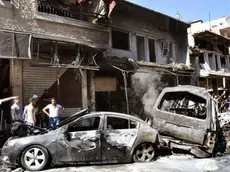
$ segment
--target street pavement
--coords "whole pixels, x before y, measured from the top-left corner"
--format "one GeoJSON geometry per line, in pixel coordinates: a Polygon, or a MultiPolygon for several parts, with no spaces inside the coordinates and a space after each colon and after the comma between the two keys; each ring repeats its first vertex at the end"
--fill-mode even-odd
{"type": "MultiPolygon", "coordinates": [[[[230,172],[230,155],[226,155],[221,157],[213,158],[201,159],[193,158],[192,156],[188,155],[170,155],[172,156],[167,156],[158,158],[157,160],[149,163],[136,163],[126,164],[106,165],[88,166],[66,167],[57,168],[49,169],[42,172],[99,172],[218,172],[230,172]]],[[[13,171],[15,172],[19,172],[23,170],[22,169],[17,169],[13,171]]]]}

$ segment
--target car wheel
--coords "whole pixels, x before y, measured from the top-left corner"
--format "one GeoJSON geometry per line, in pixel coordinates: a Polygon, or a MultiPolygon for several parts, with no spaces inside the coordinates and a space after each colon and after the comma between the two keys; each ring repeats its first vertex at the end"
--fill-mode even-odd
{"type": "Polygon", "coordinates": [[[44,169],[47,165],[49,161],[49,156],[48,151],[43,147],[38,145],[34,145],[29,147],[23,152],[23,153],[21,157],[21,163],[24,168],[30,171],[39,171],[44,169]]]}
{"type": "Polygon", "coordinates": [[[155,154],[155,150],[153,144],[149,143],[143,143],[139,145],[134,152],[133,159],[136,162],[149,162],[154,158],[155,154]]]}

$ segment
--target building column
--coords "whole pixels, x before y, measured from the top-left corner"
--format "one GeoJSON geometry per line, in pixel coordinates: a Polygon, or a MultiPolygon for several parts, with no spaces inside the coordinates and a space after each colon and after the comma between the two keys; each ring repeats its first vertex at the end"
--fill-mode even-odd
{"type": "Polygon", "coordinates": [[[90,110],[91,111],[95,111],[96,109],[96,103],[95,98],[96,100],[95,93],[95,84],[94,75],[94,71],[88,71],[88,104],[90,107],[89,106],[90,110]]]}
{"type": "Polygon", "coordinates": [[[87,86],[87,70],[82,70],[82,77],[81,75],[82,79],[81,77],[82,83],[81,81],[82,85],[82,89],[81,87],[82,93],[82,109],[88,108],[88,101],[87,86]]]}
{"type": "Polygon", "coordinates": [[[12,95],[15,96],[19,96],[20,102],[23,102],[23,97],[22,80],[22,69],[23,61],[21,60],[15,59],[11,59],[10,62],[10,86],[12,91],[12,95]]]}

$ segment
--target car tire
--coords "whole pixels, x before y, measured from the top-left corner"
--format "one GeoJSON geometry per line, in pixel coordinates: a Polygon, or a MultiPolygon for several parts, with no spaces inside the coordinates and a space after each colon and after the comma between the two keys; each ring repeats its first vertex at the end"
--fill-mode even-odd
{"type": "Polygon", "coordinates": [[[31,146],[30,146],[23,151],[22,155],[20,161],[21,159],[21,165],[26,169],[30,171],[38,171],[42,170],[48,165],[49,159],[49,154],[46,148],[43,147],[38,145],[33,145],[31,146]]]}
{"type": "Polygon", "coordinates": [[[153,144],[149,143],[143,143],[138,146],[137,147],[134,152],[133,157],[133,161],[136,162],[149,162],[154,159],[155,155],[155,149],[153,144]]]}

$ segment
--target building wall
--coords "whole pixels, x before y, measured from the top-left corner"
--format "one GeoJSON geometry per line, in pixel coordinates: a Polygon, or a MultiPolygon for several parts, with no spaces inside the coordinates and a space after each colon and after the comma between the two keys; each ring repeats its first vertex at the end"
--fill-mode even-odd
{"type": "MultiPolygon", "coordinates": [[[[180,63],[185,63],[187,54],[187,33],[185,32],[186,28],[180,29],[175,27],[179,25],[179,21],[176,22],[169,17],[156,13],[151,21],[147,18],[142,18],[130,15],[113,12],[113,20],[112,27],[110,28],[104,27],[86,22],[43,13],[37,12],[37,0],[19,0],[19,9],[13,8],[8,1],[0,0],[0,23],[0,29],[10,30],[12,31],[32,33],[35,37],[49,38],[52,39],[78,43],[93,46],[93,47],[107,49],[107,55],[113,56],[126,57],[137,59],[136,35],[141,35],[145,37],[146,47],[146,55],[145,60],[149,62],[148,38],[154,39],[156,42],[155,46],[156,58],[156,62],[162,64],[168,63],[168,59],[162,55],[161,41],[168,41],[173,44],[174,50],[173,54],[174,58],[173,61],[180,63]],[[129,31],[130,35],[130,50],[128,51],[113,49],[111,43],[111,28],[118,28],[129,31]],[[170,28],[176,28],[174,30],[170,28]]],[[[130,10],[135,10],[136,15],[140,15],[137,7],[130,10]]],[[[148,16],[153,16],[155,13],[147,13],[148,16]]]]}
{"type": "Polygon", "coordinates": [[[89,45],[94,47],[103,48],[107,48],[108,42],[109,33],[107,28],[86,22],[72,19],[65,18],[60,16],[50,15],[37,12],[37,0],[19,0],[19,9],[14,8],[8,1],[0,0],[0,29],[15,31],[20,32],[27,32],[32,34],[36,36],[48,39],[61,40],[83,44],[89,45]]]}
{"type": "Polygon", "coordinates": [[[149,55],[148,39],[154,39],[155,41],[156,62],[160,64],[167,64],[167,57],[162,56],[162,52],[161,41],[167,41],[173,44],[174,53],[174,61],[180,63],[186,63],[188,48],[187,29],[186,27],[182,28],[177,27],[179,21],[172,20],[171,18],[164,16],[159,16],[152,21],[147,20],[143,18],[123,14],[113,13],[113,21],[112,26],[110,29],[110,48],[107,55],[114,55],[120,57],[126,56],[133,59],[137,60],[137,41],[136,37],[141,36],[145,38],[146,51],[146,55],[145,60],[150,62],[149,55]],[[111,31],[112,29],[117,30],[129,32],[130,40],[130,50],[120,50],[112,48],[112,40],[111,31]],[[162,26],[163,24],[164,29],[160,30],[157,25],[160,21],[162,26]]]}

